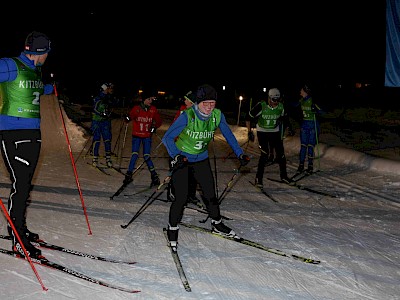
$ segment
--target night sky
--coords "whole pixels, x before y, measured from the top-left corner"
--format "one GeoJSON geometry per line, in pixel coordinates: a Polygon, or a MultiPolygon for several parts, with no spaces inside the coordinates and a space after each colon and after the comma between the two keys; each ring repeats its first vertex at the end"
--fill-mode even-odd
{"type": "Polygon", "coordinates": [[[189,1],[177,5],[169,3],[161,4],[153,2],[146,5],[131,4],[102,6],[98,3],[92,7],[57,5],[57,9],[46,8],[41,12],[41,5],[15,9],[10,14],[7,27],[3,21],[0,48],[0,57],[17,56],[22,50],[25,38],[33,29],[48,34],[52,42],[52,49],[44,67],[45,76],[51,72],[62,87],[73,93],[97,90],[100,84],[106,81],[115,82],[119,91],[129,97],[144,83],[153,83],[163,89],[172,89],[183,93],[195,85],[205,82],[227,82],[246,87],[263,86],[295,85],[303,81],[352,82],[362,81],[383,85],[385,56],[385,1],[339,1],[318,1],[277,1],[273,4],[251,1],[258,4],[239,3],[213,4],[202,1],[189,1]]]}

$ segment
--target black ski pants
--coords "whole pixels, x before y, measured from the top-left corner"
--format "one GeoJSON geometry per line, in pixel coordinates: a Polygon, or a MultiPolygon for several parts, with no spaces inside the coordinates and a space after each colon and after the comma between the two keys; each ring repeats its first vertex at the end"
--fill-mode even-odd
{"type": "Polygon", "coordinates": [[[287,177],[287,170],[286,165],[287,163],[284,151],[283,141],[282,140],[280,131],[276,132],[265,132],[257,131],[257,136],[259,144],[261,148],[261,154],[259,159],[257,171],[256,176],[257,178],[262,179],[263,178],[265,166],[269,155],[268,148],[270,145],[276,152],[276,160],[279,165],[280,173],[280,177],[287,177]]]}
{"type": "Polygon", "coordinates": [[[0,131],[1,150],[3,159],[9,173],[11,184],[11,189],[8,201],[8,212],[13,221],[16,228],[19,232],[26,224],[26,209],[28,205],[28,199],[32,188],[31,183],[38,162],[41,146],[41,134],[40,129],[25,129],[23,130],[6,130],[0,131]]]}
{"type": "Polygon", "coordinates": [[[174,171],[171,178],[172,184],[175,191],[175,201],[172,202],[169,214],[169,225],[172,227],[176,227],[182,218],[189,192],[190,180],[190,172],[201,188],[203,197],[202,198],[205,205],[209,213],[210,218],[216,220],[220,220],[221,218],[218,200],[216,196],[214,179],[209,158],[198,162],[189,163],[184,167],[174,171]]]}

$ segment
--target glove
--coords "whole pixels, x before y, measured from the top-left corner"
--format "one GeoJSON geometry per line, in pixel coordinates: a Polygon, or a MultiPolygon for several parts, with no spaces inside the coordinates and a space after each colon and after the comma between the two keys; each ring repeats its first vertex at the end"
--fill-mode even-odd
{"type": "Polygon", "coordinates": [[[172,159],[170,163],[171,165],[171,171],[173,171],[173,172],[184,167],[186,164],[187,166],[187,157],[183,155],[178,154],[172,159]]]}
{"type": "Polygon", "coordinates": [[[312,112],[315,113],[318,111],[318,110],[315,104],[312,104],[311,109],[312,112]]]}
{"type": "Polygon", "coordinates": [[[107,109],[105,109],[102,113],[102,114],[104,117],[108,117],[110,113],[111,112],[107,109]]]}
{"type": "Polygon", "coordinates": [[[252,142],[254,142],[255,138],[254,133],[251,131],[249,131],[248,134],[248,139],[252,142]]]}
{"type": "Polygon", "coordinates": [[[240,164],[241,166],[245,166],[250,162],[250,158],[249,156],[245,154],[241,154],[239,157],[240,164]]]}

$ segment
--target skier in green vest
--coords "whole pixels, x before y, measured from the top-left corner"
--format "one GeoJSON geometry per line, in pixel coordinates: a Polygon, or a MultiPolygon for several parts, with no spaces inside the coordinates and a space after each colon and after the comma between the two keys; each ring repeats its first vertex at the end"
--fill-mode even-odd
{"type": "Polygon", "coordinates": [[[283,132],[284,126],[287,122],[284,107],[280,100],[281,96],[280,92],[277,88],[273,88],[268,91],[268,97],[267,101],[263,100],[259,102],[249,111],[248,116],[251,118],[257,118],[257,124],[256,126],[258,143],[261,150],[255,181],[255,185],[263,189],[263,178],[265,166],[269,157],[271,148],[276,150],[276,161],[279,165],[281,181],[291,185],[292,181],[287,175],[287,165],[283,143],[283,132]]]}
{"type": "Polygon", "coordinates": [[[162,140],[171,158],[171,170],[172,174],[171,179],[175,192],[175,199],[171,205],[169,215],[169,222],[167,230],[170,246],[175,252],[177,249],[178,231],[179,229],[178,225],[181,220],[187,200],[189,191],[189,174],[192,173],[195,179],[199,184],[202,190],[203,200],[208,210],[211,221],[212,229],[215,233],[232,237],[236,236],[235,232],[223,223],[220,211],[219,200],[216,196],[214,179],[211,168],[208,152],[208,145],[213,139],[215,131],[219,128],[228,143],[238,158],[242,166],[247,165],[251,159],[243,151],[236,139],[227,123],[224,115],[220,109],[215,108],[217,101],[217,93],[213,86],[205,84],[198,87],[196,92],[195,103],[193,106],[185,110],[173,123],[166,132],[162,140]]]}
{"type": "MultiPolygon", "coordinates": [[[[11,191],[8,200],[8,212],[25,249],[30,257],[37,258],[41,256],[41,251],[33,246],[31,242],[39,240],[39,235],[28,230],[26,222],[26,211],[28,206],[30,193],[32,186],[31,182],[37,165],[41,149],[40,110],[40,95],[53,93],[53,86],[42,82],[41,67],[45,62],[51,48],[49,38],[41,32],[33,31],[26,37],[24,51],[17,57],[0,59],[0,138],[2,155],[11,179],[11,191]]],[[[25,256],[22,246],[11,226],[8,224],[8,232],[12,239],[13,250],[21,256],[25,256]]]]}

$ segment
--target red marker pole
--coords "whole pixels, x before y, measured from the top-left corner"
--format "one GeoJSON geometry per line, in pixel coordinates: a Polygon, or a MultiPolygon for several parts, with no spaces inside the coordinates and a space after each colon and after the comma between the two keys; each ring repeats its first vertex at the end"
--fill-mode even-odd
{"type": "Polygon", "coordinates": [[[4,214],[12,229],[20,244],[22,248],[26,258],[31,266],[31,267],[37,278],[42,287],[43,290],[46,291],[48,290],[44,285],[35,267],[34,266],[32,261],[27,252],[25,247],[22,242],[20,237],[10,217],[1,199],[0,200],[0,204],[4,214]]]}
{"type": "MultiPolygon", "coordinates": [[[[70,143],[68,135],[66,128],[64,119],[62,111],[61,104],[59,103],[60,114],[66,139],[68,146],[70,157],[72,164],[77,185],[84,213],[88,227],[89,233],[90,236],[92,234],[90,226],[86,209],[84,202],[83,195],[81,190],[79,181],[76,167],[74,158],[72,152],[70,143]]],[[[56,84],[55,83],[53,84],[55,96],[57,97],[57,102],[58,100],[58,93],[56,88],[56,84]]]]}

